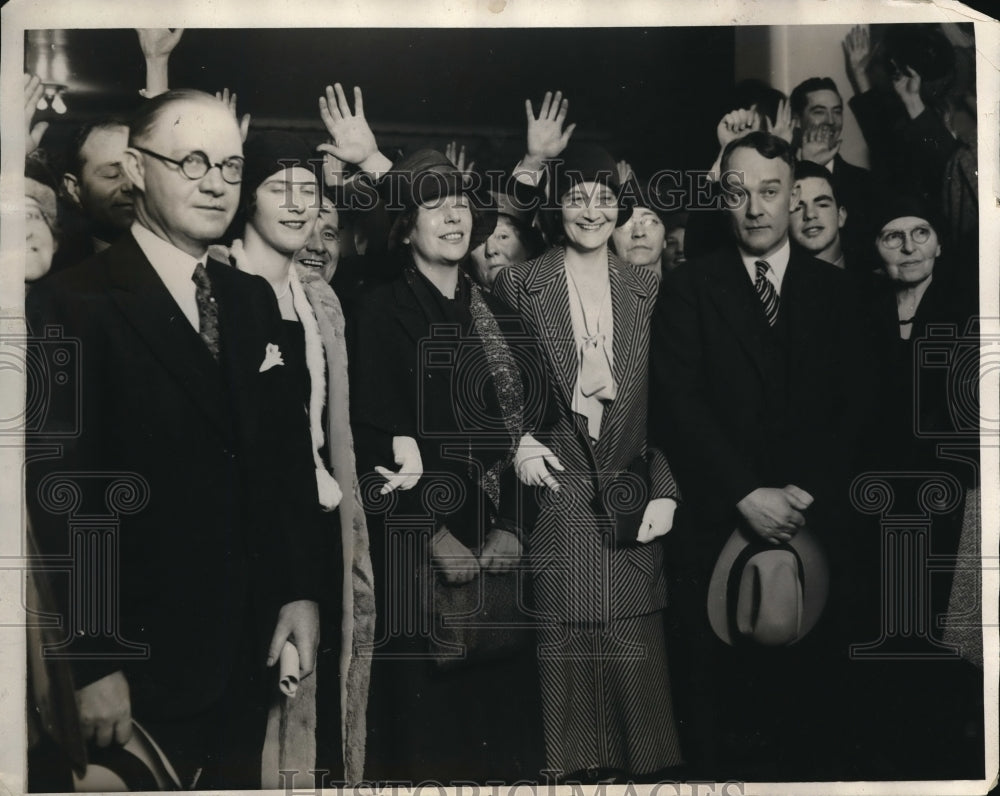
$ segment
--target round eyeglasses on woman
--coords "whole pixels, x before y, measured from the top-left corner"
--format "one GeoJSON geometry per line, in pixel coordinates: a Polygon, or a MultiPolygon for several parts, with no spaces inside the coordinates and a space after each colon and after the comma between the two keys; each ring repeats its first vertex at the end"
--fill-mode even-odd
{"type": "Polygon", "coordinates": [[[901,230],[895,230],[884,233],[879,240],[880,244],[886,248],[891,249],[897,249],[902,247],[905,242],[908,233],[914,244],[920,245],[927,242],[931,235],[932,230],[927,226],[921,225],[914,228],[908,232],[901,230]]]}
{"type": "Polygon", "coordinates": [[[178,167],[185,177],[191,180],[201,180],[213,167],[218,167],[223,180],[230,184],[238,184],[242,181],[244,164],[244,158],[235,156],[228,158],[219,163],[211,163],[207,155],[199,150],[190,153],[180,160],[176,160],[139,146],[133,146],[132,148],[145,154],[174,165],[178,167]]]}

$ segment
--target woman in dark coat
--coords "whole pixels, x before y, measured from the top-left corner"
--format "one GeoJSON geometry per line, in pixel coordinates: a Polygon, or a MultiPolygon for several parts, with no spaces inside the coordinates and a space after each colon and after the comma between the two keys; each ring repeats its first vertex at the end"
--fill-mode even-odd
{"type": "Polygon", "coordinates": [[[861,778],[965,779],[982,776],[982,672],[967,660],[975,657],[974,650],[949,648],[938,619],[947,611],[953,578],[977,578],[977,572],[955,571],[952,563],[965,533],[979,534],[978,523],[964,522],[966,495],[977,489],[979,341],[969,325],[976,311],[977,284],[964,284],[955,263],[946,259],[948,245],[936,213],[921,199],[897,195],[885,198],[874,218],[875,248],[884,278],[872,295],[870,318],[880,380],[875,409],[865,435],[868,445],[863,478],[882,480],[893,499],[885,511],[896,523],[874,516],[866,543],[857,556],[859,578],[857,624],[860,660],[856,687],[858,702],[872,719],[860,733],[878,767],[857,772],[861,778]]]}
{"type": "Polygon", "coordinates": [[[377,617],[368,718],[365,778],[439,782],[536,779],[541,766],[540,710],[532,640],[529,636],[491,660],[479,660],[470,642],[467,660],[434,658],[432,601],[444,591],[480,584],[482,597],[511,575],[521,553],[522,518],[510,465],[523,427],[525,390],[521,373],[490,298],[459,267],[471,249],[491,233],[494,220],[478,210],[463,192],[461,174],[442,154],[423,150],[398,163],[385,182],[406,209],[393,225],[389,248],[398,256],[398,277],[375,287],[359,301],[350,334],[352,413],[363,492],[369,519],[377,605],[377,617]],[[383,466],[395,460],[402,468],[397,474],[383,466]]]}

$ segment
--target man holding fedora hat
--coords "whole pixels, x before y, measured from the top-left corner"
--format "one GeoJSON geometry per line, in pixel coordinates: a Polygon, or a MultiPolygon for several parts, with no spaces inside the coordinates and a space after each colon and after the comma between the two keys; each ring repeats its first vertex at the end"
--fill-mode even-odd
{"type": "Polygon", "coordinates": [[[244,165],[240,129],[225,104],[207,94],[184,88],[151,99],[133,119],[124,163],[135,190],[136,220],[127,235],[100,254],[35,286],[29,295],[25,311],[39,351],[55,332],[77,342],[83,364],[73,393],[63,400],[57,381],[29,385],[29,398],[49,407],[46,430],[30,440],[46,453],[29,458],[26,482],[28,505],[42,554],[64,562],[72,555],[72,573],[52,578],[64,638],[54,651],[71,664],[81,734],[92,743],[91,756],[112,747],[128,749],[138,719],[167,755],[184,787],[258,788],[270,674],[286,641],[297,649],[303,678],[312,672],[318,644],[322,533],[307,419],[293,389],[296,373],[281,360],[284,333],[272,291],[263,279],[246,275],[208,256],[208,244],[222,236],[237,210],[244,165]]]}
{"type": "Polygon", "coordinates": [[[722,160],[727,212],[736,243],[666,273],[654,325],[652,368],[660,444],[675,463],[687,510],[672,540],[675,601],[688,658],[677,666],[689,669],[688,755],[701,774],[759,780],[818,778],[837,773],[821,767],[838,758],[831,746],[837,739],[834,691],[841,637],[836,619],[841,561],[849,552],[844,523],[861,359],[849,284],[842,272],[789,245],[789,213],[795,203],[792,154],[787,143],[768,133],[754,132],[727,145],[722,160]]]}

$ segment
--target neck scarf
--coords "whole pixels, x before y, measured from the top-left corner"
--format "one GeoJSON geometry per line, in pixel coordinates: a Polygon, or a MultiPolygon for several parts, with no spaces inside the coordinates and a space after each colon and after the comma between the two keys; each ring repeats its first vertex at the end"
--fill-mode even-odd
{"type": "MultiPolygon", "coordinates": [[[[502,414],[504,423],[511,438],[511,444],[505,454],[488,469],[480,479],[480,484],[493,503],[494,508],[498,508],[500,499],[499,476],[512,461],[523,432],[523,416],[524,394],[520,372],[512,353],[495,317],[485,301],[481,289],[463,271],[460,275],[460,295],[467,295],[473,330],[482,345],[502,414]]],[[[412,288],[418,276],[415,267],[411,266],[404,271],[408,283],[412,288]]]]}

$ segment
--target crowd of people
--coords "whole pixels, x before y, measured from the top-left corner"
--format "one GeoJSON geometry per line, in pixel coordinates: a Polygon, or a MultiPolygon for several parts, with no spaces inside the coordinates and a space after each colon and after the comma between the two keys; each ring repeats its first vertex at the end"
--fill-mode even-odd
{"type": "Polygon", "coordinates": [[[961,51],[935,26],[896,26],[873,33],[859,25],[842,42],[854,93],[820,75],[784,93],[757,81],[738,87],[745,102],[718,121],[710,207],[679,207],[572,123],[561,91],[525,101],[525,155],[498,180],[483,179],[457,143],[386,157],[365,115],[363,92],[329,85],[317,102],[324,143],[238,116],[236,95],[168,87],[166,63],[181,31],[139,31],[148,85],[134,115],[84,124],[64,155],[46,151],[45,127],[32,119],[42,85],[25,75],[26,317],[41,358],[56,340],[76,345],[80,378],[71,394],[30,382],[49,413],[26,443],[29,537],[43,556],[81,556],[94,542],[81,518],[120,516],[95,568],[45,572],[39,607],[65,617],[64,657],[29,648],[32,789],[71,791],[93,762],[145,735],[155,740],[180,788],[276,788],[294,770],[296,787],[377,780],[450,783],[980,778],[983,774],[982,652],[975,642],[946,643],[940,617],[969,609],[954,597],[977,575],[957,558],[978,535],[978,409],[975,328],[979,285],[974,82],[962,81],[961,51]],[[871,152],[870,170],[841,157],[845,98],[871,152]],[[123,472],[142,481],[124,508],[111,481],[123,472]],[[294,697],[279,694],[279,672],[300,685],[294,697]],[[881,514],[870,506],[887,489],[892,495],[881,514]],[[951,359],[925,356],[950,341],[951,359]]]}

